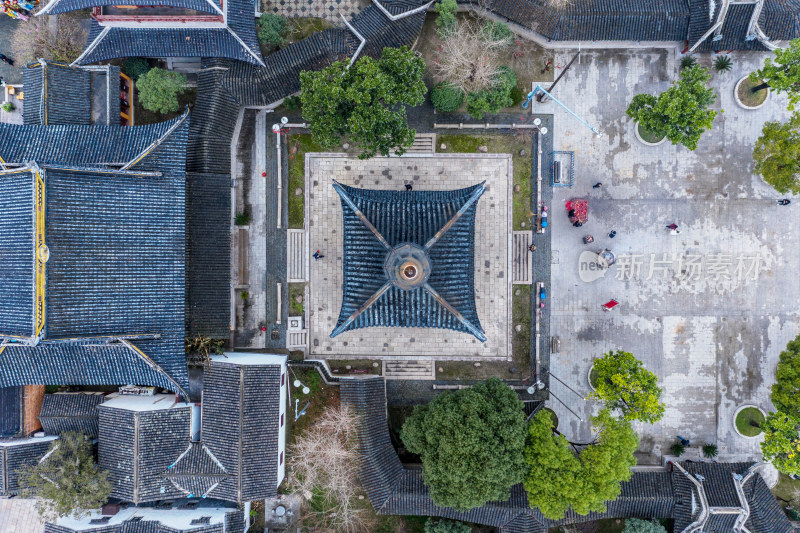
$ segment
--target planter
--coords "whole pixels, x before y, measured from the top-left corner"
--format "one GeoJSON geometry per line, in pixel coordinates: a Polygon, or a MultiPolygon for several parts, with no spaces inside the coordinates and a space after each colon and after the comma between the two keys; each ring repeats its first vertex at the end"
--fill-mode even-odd
{"type": "MultiPolygon", "coordinates": [[[[596,390],[596,386],[593,382],[593,380],[594,364],[590,367],[590,368],[587,374],[587,380],[592,391],[596,390]]],[[[595,375],[595,379],[596,381],[596,377],[595,375]]]]}
{"type": "Polygon", "coordinates": [[[756,438],[764,432],[761,428],[757,428],[751,425],[751,421],[756,421],[762,424],[766,418],[766,413],[760,408],[754,405],[743,405],[736,410],[733,417],[733,423],[735,431],[743,438],[756,438]]]}
{"type": "Polygon", "coordinates": [[[666,136],[661,137],[660,139],[656,140],[654,136],[649,132],[645,130],[644,135],[640,130],[640,125],[638,122],[634,122],[634,130],[636,138],[643,144],[647,146],[658,146],[666,141],[666,136]]]}
{"type": "Polygon", "coordinates": [[[763,89],[759,91],[754,95],[750,94],[749,90],[756,85],[749,81],[749,76],[745,76],[738,81],[734,89],[734,98],[736,102],[741,108],[749,110],[755,110],[760,108],[765,105],[769,98],[770,92],[769,88],[763,89]],[[740,95],[740,90],[742,91],[740,95]]]}

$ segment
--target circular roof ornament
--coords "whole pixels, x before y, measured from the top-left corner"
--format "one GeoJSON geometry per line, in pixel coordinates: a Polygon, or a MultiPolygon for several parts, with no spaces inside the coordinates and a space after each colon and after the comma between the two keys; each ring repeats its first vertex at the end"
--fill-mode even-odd
{"type": "Polygon", "coordinates": [[[405,243],[397,246],[387,254],[384,266],[387,277],[395,287],[405,290],[410,290],[424,285],[430,275],[431,265],[427,254],[423,248],[415,244],[405,243]]]}
{"type": "Polygon", "coordinates": [[[37,254],[39,261],[46,263],[49,259],[49,249],[47,245],[43,244],[38,247],[37,254]]]}

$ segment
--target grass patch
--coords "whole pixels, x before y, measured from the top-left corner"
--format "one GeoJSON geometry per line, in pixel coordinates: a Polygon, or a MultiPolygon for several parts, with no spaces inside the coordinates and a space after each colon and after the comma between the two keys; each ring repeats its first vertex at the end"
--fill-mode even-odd
{"type": "Polygon", "coordinates": [[[183,94],[178,95],[178,99],[179,107],[177,111],[168,113],[159,113],[148,110],[142,107],[141,102],[138,96],[138,88],[136,91],[136,95],[134,99],[134,117],[135,125],[153,124],[169,120],[179,116],[183,114],[188,106],[191,110],[194,106],[197,94],[196,88],[192,87],[188,87],[183,94]]]}
{"type": "Polygon", "coordinates": [[[513,230],[531,229],[532,204],[531,206],[532,191],[531,175],[532,171],[532,158],[531,154],[532,140],[530,134],[517,134],[515,135],[486,135],[482,136],[462,135],[438,135],[437,144],[446,144],[446,149],[438,151],[444,153],[477,153],[480,146],[486,146],[488,153],[507,153],[513,155],[513,182],[514,186],[513,199],[513,230]],[[526,154],[520,157],[519,152],[524,149],[526,154]],[[516,192],[517,185],[520,190],[516,192]]]}
{"type": "Polygon", "coordinates": [[[311,134],[295,134],[288,136],[289,150],[289,181],[288,185],[289,191],[288,205],[289,211],[289,228],[301,230],[304,226],[304,218],[305,154],[326,151],[313,141],[311,134]],[[301,195],[295,194],[299,188],[301,195]]]}
{"type": "Polygon", "coordinates": [[[766,99],[768,95],[768,89],[764,88],[754,92],[751,90],[764,82],[761,80],[757,83],[752,82],[749,78],[745,78],[739,86],[737,90],[737,98],[745,107],[756,107],[762,104],[766,99]]]}
{"type": "Polygon", "coordinates": [[[304,316],[304,307],[305,287],[305,283],[289,283],[289,291],[290,309],[294,316],[304,316]],[[297,301],[299,295],[301,301],[297,301]]]}
{"type": "Polygon", "coordinates": [[[527,371],[530,367],[531,341],[531,285],[515,285],[512,300],[512,328],[514,328],[512,339],[512,355],[514,364],[519,367],[527,371]],[[517,332],[515,326],[519,324],[522,326],[521,331],[517,332]]]}
{"type": "Polygon", "coordinates": [[[288,18],[287,22],[285,34],[287,45],[295,43],[312,35],[312,34],[334,27],[331,23],[324,19],[311,17],[306,17],[302,18],[288,18]]]}
{"type": "Polygon", "coordinates": [[[777,485],[771,490],[773,494],[779,501],[782,507],[793,506],[796,510],[800,505],[800,480],[793,479],[782,473],[779,473],[779,479],[777,485]]]}
{"type": "Polygon", "coordinates": [[[648,129],[641,124],[637,122],[637,129],[639,134],[642,139],[646,142],[654,144],[659,142],[664,139],[665,135],[660,135],[648,129]]]}
{"type": "Polygon", "coordinates": [[[736,428],[741,434],[749,437],[753,437],[762,433],[761,425],[764,423],[765,419],[764,415],[757,409],[753,407],[748,407],[741,410],[737,415],[735,421],[736,428]]]}

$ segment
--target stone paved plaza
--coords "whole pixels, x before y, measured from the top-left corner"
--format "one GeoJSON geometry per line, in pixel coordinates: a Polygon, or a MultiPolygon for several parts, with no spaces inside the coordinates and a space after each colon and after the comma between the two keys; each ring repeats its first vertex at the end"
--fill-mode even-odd
{"type": "Polygon", "coordinates": [[[308,303],[310,355],[317,358],[334,358],[381,357],[394,358],[421,356],[427,359],[507,359],[510,355],[510,238],[511,228],[510,181],[513,174],[510,154],[418,154],[387,158],[377,157],[364,161],[342,154],[306,154],[306,226],[311,250],[319,249],[326,257],[319,261],[310,261],[310,282],[308,303]],[[486,180],[486,190],[478,202],[475,229],[475,290],[478,315],[488,341],[482,343],[469,334],[444,329],[422,328],[364,328],[345,332],[332,339],[328,337],[336,324],[341,307],[342,265],[342,209],[340,199],[331,184],[334,179],[346,185],[370,189],[403,190],[405,182],[412,182],[415,190],[454,190],[474,185],[486,180]]]}
{"type": "MultiPolygon", "coordinates": [[[[674,50],[584,52],[554,95],[604,134],[599,138],[552,102],[534,107],[534,111],[555,114],[554,149],[575,151],[576,181],[574,188],[556,188],[552,208],[552,335],[560,337],[562,349],[551,357],[551,371],[581,393],[589,395],[588,374],[592,360],[610,349],[630,351],[658,375],[667,408],[663,421],[654,425],[637,424],[642,451],[666,450],[678,434],[690,439],[693,446],[717,442],[722,459],[758,458],[760,438],[746,439],[735,434],[732,418],[737,408],[750,403],[770,411],[769,390],[780,350],[800,332],[798,270],[800,231],[796,222],[800,209],[797,199],[788,207],[776,206],[777,193],[752,173],[752,147],[765,121],[787,118],[786,100],[773,94],[763,108],[755,111],[739,108],[732,97],[736,82],[761,64],[766,53],[736,53],[730,73],[714,73],[711,84],[719,93],[715,109],[724,108],[694,152],[666,143],[648,148],[635,138],[632,123],[624,112],[633,95],[642,92],[657,94],[678,77],[678,58],[674,50]],[[578,255],[585,249],[611,248],[620,260],[603,279],[585,285],[578,277],[578,255]],[[569,225],[563,203],[571,197],[589,198],[589,222],[579,229],[569,225]],[[611,312],[602,312],[600,305],[614,297],[621,305],[611,312]],[[580,242],[584,234],[594,234],[596,242],[587,247],[580,242]],[[664,226],[678,223],[681,234],[671,236],[664,226]],[[618,231],[615,240],[607,237],[611,229],[618,231]],[[592,189],[595,182],[603,182],[602,188],[592,189]]],[[[583,423],[554,400],[548,403],[559,414],[559,430],[572,440],[585,441],[591,434],[588,417],[599,408],[597,402],[581,400],[553,379],[550,389],[583,417],[583,423]]],[[[573,52],[558,52],[556,64],[566,64],[573,52]]],[[[712,58],[705,54],[700,61],[707,66],[712,58]]]]}

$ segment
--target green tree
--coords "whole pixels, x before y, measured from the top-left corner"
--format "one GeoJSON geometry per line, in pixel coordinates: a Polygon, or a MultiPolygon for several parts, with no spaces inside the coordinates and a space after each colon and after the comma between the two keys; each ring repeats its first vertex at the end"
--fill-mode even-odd
{"type": "Polygon", "coordinates": [[[135,81],[137,81],[151,69],[147,59],[139,57],[132,57],[125,60],[122,70],[131,78],[135,81]]]}
{"type": "Polygon", "coordinates": [[[60,516],[72,516],[78,518],[105,504],[112,489],[112,484],[107,478],[108,472],[100,470],[94,461],[91,442],[84,434],[68,431],[52,442],[45,459],[19,472],[19,479],[22,495],[29,498],[38,497],[38,511],[46,520],[52,520],[60,516]]]}
{"type": "Polygon", "coordinates": [[[655,520],[650,521],[633,518],[625,519],[625,527],[622,533],[667,533],[667,530],[655,520]]]}
{"type": "Polygon", "coordinates": [[[706,443],[708,444],[703,445],[702,450],[704,457],[712,459],[718,455],[718,446],[714,444],[706,443]]]}
{"type": "Polygon", "coordinates": [[[707,69],[694,65],[683,69],[680,74],[680,79],[658,96],[643,94],[635,95],[626,113],[645,128],[660,136],[666,136],[674,145],[679,143],[691,150],[695,150],[700,137],[705,130],[710,129],[717,112],[708,108],[717,99],[713,90],[706,86],[711,77],[707,69]]]}
{"type": "Polygon", "coordinates": [[[140,77],[136,85],[139,92],[139,98],[143,107],[148,110],[160,113],[174,112],[179,109],[178,95],[185,92],[186,77],[179,73],[158,68],[153,68],[140,77]]]}
{"type": "Polygon", "coordinates": [[[429,517],[424,526],[424,533],[471,533],[471,528],[469,525],[459,522],[446,519],[441,519],[437,520],[429,517]]]}
{"type": "Polygon", "coordinates": [[[776,383],[772,385],[770,398],[774,406],[780,411],[791,414],[800,415],[800,335],[787,344],[786,349],[781,352],[775,375],[776,383]]]}
{"type": "Polygon", "coordinates": [[[348,62],[337,62],[322,70],[300,72],[302,92],[301,96],[303,117],[308,122],[314,141],[327,149],[332,149],[345,134],[353,142],[359,144],[362,150],[361,159],[367,159],[379,153],[385,156],[392,150],[400,156],[414,141],[416,131],[408,128],[405,106],[415,106],[423,103],[427,89],[423,80],[426,63],[405,47],[399,48],[385,48],[379,61],[364,55],[348,70],[348,62]]]}
{"type": "Polygon", "coordinates": [[[614,352],[608,352],[601,358],[595,360],[594,365],[597,375],[597,387],[590,397],[603,401],[608,409],[619,409],[626,420],[637,420],[655,424],[664,414],[664,404],[660,401],[661,391],[657,384],[657,377],[643,366],[631,353],[618,350],[614,352]]]}
{"type": "Polygon", "coordinates": [[[790,41],[788,48],[783,49],[779,48],[775,50],[775,59],[767,58],[762,68],[750,74],[750,79],[754,84],[764,79],[764,83],[753,88],[753,92],[768,87],[779,93],[786,92],[789,99],[789,110],[793,109],[800,99],[800,38],[790,41]]]}
{"type": "Polygon", "coordinates": [[[636,464],[634,453],[638,446],[638,438],[628,421],[613,417],[608,409],[603,409],[591,422],[598,433],[597,439],[577,452],[578,445],[571,443],[562,435],[553,430],[550,414],[544,411],[538,413],[529,426],[525,450],[525,462],[526,472],[524,484],[530,506],[538,508],[547,519],[561,519],[570,508],[581,516],[593,512],[604,512],[606,508],[605,502],[616,499],[621,491],[621,482],[629,480],[631,476],[630,468],[636,464]]]}
{"type": "Polygon", "coordinates": [[[441,39],[445,39],[454,32],[457,26],[456,14],[458,10],[457,0],[440,0],[435,7],[438,16],[435,21],[438,35],[441,39]]]}
{"type": "Polygon", "coordinates": [[[270,49],[283,46],[286,42],[284,35],[287,25],[286,18],[272,13],[264,13],[257,19],[257,36],[260,44],[270,49]]]}
{"type": "Polygon", "coordinates": [[[516,76],[513,70],[507,66],[501,66],[496,74],[494,75],[491,87],[481,90],[470,92],[466,98],[466,108],[471,117],[479,120],[482,119],[485,113],[498,113],[501,109],[513,105],[513,100],[511,96],[511,91],[516,87],[516,76]]]}
{"type": "Polygon", "coordinates": [[[760,444],[764,460],[772,463],[776,469],[788,475],[800,475],[800,415],[777,412],[768,415],[765,421],[761,426],[764,432],[764,441],[760,444]]]}
{"type": "Polygon", "coordinates": [[[800,193],[800,181],[797,176],[800,172],[800,114],[794,113],[787,123],[773,122],[766,122],[763,127],[761,135],[754,146],[753,157],[755,164],[755,172],[759,174],[780,193],[800,193]]]}
{"type": "Polygon", "coordinates": [[[523,474],[523,452],[525,444],[525,416],[522,404],[513,390],[496,377],[467,389],[439,394],[428,404],[415,407],[413,413],[405,422],[401,431],[401,439],[408,450],[421,456],[423,465],[423,479],[428,486],[434,503],[439,506],[465,510],[477,507],[489,501],[509,499],[511,486],[521,481],[523,474]]]}
{"type": "Polygon", "coordinates": [[[464,99],[464,91],[459,87],[447,82],[440,82],[431,89],[431,101],[436,110],[444,112],[449,112],[456,111],[460,106],[464,99]]]}

